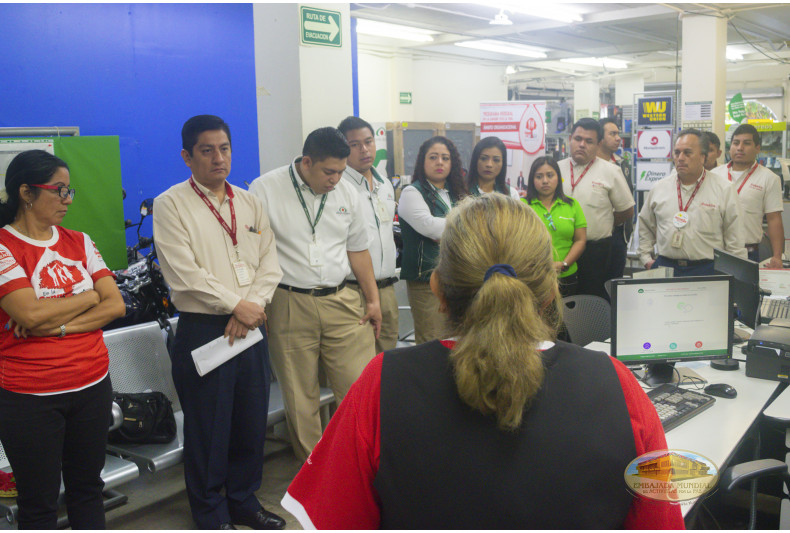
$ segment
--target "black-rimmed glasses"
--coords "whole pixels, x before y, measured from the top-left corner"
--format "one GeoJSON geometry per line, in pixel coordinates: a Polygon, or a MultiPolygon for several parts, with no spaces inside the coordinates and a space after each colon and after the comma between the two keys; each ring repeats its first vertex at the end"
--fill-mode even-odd
{"type": "Polygon", "coordinates": [[[34,184],[30,184],[30,186],[43,189],[56,191],[60,198],[65,200],[65,199],[69,198],[73,200],[76,192],[75,189],[68,187],[64,185],[54,185],[34,184]]]}

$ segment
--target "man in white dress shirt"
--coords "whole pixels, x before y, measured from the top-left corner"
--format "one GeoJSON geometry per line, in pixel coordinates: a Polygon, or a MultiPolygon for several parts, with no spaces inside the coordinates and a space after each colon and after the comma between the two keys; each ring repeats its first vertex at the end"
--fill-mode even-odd
{"type": "Polygon", "coordinates": [[[253,181],[249,190],[260,198],[268,214],[276,239],[276,245],[283,276],[268,308],[271,359],[282,393],[292,443],[297,457],[305,461],[321,436],[322,428],[319,412],[319,365],[323,366],[338,404],[375,354],[375,340],[381,324],[380,302],[369,251],[370,239],[365,224],[359,193],[352,185],[342,179],[350,149],[343,135],[335,128],[327,127],[314,130],[305,141],[302,154],[289,165],[271,171],[253,181]],[[347,285],[346,279],[353,272],[367,302],[361,310],[358,293],[347,285]]]}
{"type": "Polygon", "coordinates": [[[577,293],[595,295],[608,299],[604,286],[609,269],[613,228],[620,225],[633,216],[635,203],[621,170],[617,166],[597,158],[599,143],[602,138],[602,129],[597,120],[590,118],[583,118],[573,125],[570,141],[570,157],[558,162],[562,175],[564,193],[579,201],[587,221],[587,244],[584,252],[577,262],[579,284],[577,293]]]}
{"type": "Polygon", "coordinates": [[[709,147],[707,138],[698,130],[688,129],[680,132],[676,140],[673,152],[675,171],[658,182],[648,194],[639,215],[639,251],[641,260],[647,269],[657,266],[672,267],[676,277],[714,274],[713,263],[713,249],[717,248],[741,257],[746,257],[742,232],[738,220],[741,210],[736,193],[726,178],[704,169],[704,163],[709,147]],[[654,246],[659,254],[654,260],[654,246]]]}
{"type": "MultiPolygon", "coordinates": [[[[386,175],[381,175],[374,166],[376,151],[376,146],[373,128],[369,123],[358,117],[349,116],[339,124],[338,129],[346,138],[350,148],[350,152],[343,178],[359,190],[362,212],[371,240],[369,251],[378,288],[382,315],[382,321],[380,333],[376,343],[376,353],[396,348],[398,336],[398,304],[395,293],[394,284],[399,280],[396,276],[396,250],[393,231],[393,225],[395,210],[395,198],[393,186],[386,175]]],[[[359,291],[362,304],[366,301],[352,272],[346,281],[359,291]]]]}
{"type": "Polygon", "coordinates": [[[782,268],[782,256],[785,245],[784,232],[782,219],[783,203],[782,192],[779,177],[770,170],[759,164],[756,160],[761,148],[761,136],[753,125],[741,124],[734,130],[730,146],[730,162],[713,170],[730,181],[738,196],[744,215],[742,222],[749,260],[760,261],[758,247],[763,237],[763,215],[767,222],[767,233],[771,244],[772,254],[767,265],[770,268],[782,268]]]}

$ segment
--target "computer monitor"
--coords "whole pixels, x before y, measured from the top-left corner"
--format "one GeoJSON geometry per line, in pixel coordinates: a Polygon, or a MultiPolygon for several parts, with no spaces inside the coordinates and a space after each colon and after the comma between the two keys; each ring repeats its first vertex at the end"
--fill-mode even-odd
{"type": "Polygon", "coordinates": [[[756,325],[760,302],[759,285],[759,264],[753,261],[736,256],[718,249],[714,249],[714,270],[720,274],[728,274],[734,277],[734,287],[735,317],[748,327],[754,329],[756,325]]]}
{"type": "Polygon", "coordinates": [[[627,365],[648,365],[644,381],[653,385],[672,382],[675,362],[722,359],[730,358],[732,353],[733,320],[731,311],[733,304],[733,278],[728,275],[676,278],[632,279],[617,279],[612,281],[611,320],[611,354],[627,365]]]}

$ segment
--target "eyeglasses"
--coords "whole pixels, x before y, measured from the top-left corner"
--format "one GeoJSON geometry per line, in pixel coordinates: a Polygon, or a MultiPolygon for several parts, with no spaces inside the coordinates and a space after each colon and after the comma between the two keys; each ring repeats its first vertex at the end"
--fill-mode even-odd
{"type": "Polygon", "coordinates": [[[30,184],[30,186],[42,189],[51,190],[57,191],[58,196],[62,199],[66,199],[69,198],[73,200],[76,192],[75,189],[62,185],[52,185],[34,184],[30,184]]]}
{"type": "Polygon", "coordinates": [[[550,213],[547,212],[543,214],[549,224],[549,225],[553,231],[557,231],[556,227],[553,221],[552,217],[550,213]]]}

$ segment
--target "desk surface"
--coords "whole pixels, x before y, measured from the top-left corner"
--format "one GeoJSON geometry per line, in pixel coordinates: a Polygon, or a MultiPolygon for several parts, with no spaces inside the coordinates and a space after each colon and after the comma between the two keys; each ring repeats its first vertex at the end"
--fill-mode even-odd
{"type": "MultiPolygon", "coordinates": [[[[741,361],[739,370],[731,371],[722,371],[711,368],[709,361],[695,361],[681,364],[690,368],[710,383],[726,383],[734,387],[739,394],[733,399],[717,398],[713,406],[666,433],[667,444],[669,449],[692,451],[710,459],[720,468],[724,466],[745,435],[747,431],[763,410],[767,402],[780,382],[747,377],[745,373],[745,363],[741,361]]],[[[775,410],[790,418],[790,394],[786,391],[766,409],[766,415],[775,410]],[[783,399],[782,405],[777,405],[779,399],[783,399]]],[[[609,344],[596,342],[587,346],[588,348],[609,353],[609,344]]],[[[684,506],[684,516],[690,508],[691,504],[684,506]]]]}
{"type": "Polygon", "coordinates": [[[764,413],[766,416],[781,420],[790,421],[790,387],[784,390],[765,410],[764,413]]]}

